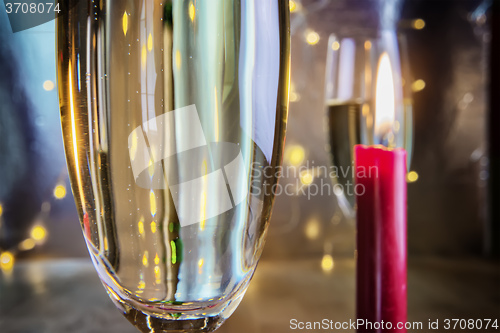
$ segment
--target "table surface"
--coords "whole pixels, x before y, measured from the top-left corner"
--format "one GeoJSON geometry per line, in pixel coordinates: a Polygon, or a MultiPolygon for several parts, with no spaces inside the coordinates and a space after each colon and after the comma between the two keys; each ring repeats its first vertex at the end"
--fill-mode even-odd
{"type": "MultiPolygon", "coordinates": [[[[124,318],[108,298],[89,260],[81,259],[21,261],[10,276],[0,276],[0,333],[132,333],[136,331],[124,318]]],[[[336,260],[333,271],[327,275],[320,269],[320,259],[290,261],[261,261],[243,301],[233,315],[217,332],[252,333],[269,333],[294,332],[290,328],[290,320],[307,321],[320,321],[325,318],[337,321],[347,321],[354,318],[354,284],[355,270],[354,261],[350,259],[336,260]]],[[[422,321],[425,328],[429,319],[442,321],[447,318],[485,318],[500,319],[500,266],[487,261],[425,258],[410,260],[408,284],[409,290],[409,321],[422,321]]]]}

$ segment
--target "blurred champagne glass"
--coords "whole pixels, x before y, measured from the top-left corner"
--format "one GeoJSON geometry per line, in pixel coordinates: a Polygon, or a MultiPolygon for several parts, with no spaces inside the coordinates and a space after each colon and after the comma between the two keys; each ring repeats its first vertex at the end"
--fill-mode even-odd
{"type": "MultiPolygon", "coordinates": [[[[355,195],[353,157],[353,146],[359,144],[371,145],[383,144],[389,147],[403,147],[407,152],[409,167],[411,159],[413,143],[413,115],[410,85],[411,81],[405,36],[398,36],[393,30],[383,30],[376,36],[361,35],[350,37],[338,37],[332,34],[328,43],[325,88],[325,100],[328,128],[328,146],[334,171],[334,190],[340,207],[347,218],[354,218],[355,195]],[[386,86],[395,86],[394,91],[389,91],[395,104],[393,128],[379,130],[376,125],[377,119],[375,112],[377,102],[374,97],[378,84],[382,88],[386,86]]],[[[385,109],[383,105],[378,109],[385,109]]]]}
{"type": "Polygon", "coordinates": [[[109,1],[72,0],[66,3],[68,13],[58,19],[57,56],[61,116],[66,155],[74,195],[84,235],[92,260],[108,294],[129,321],[143,332],[209,332],[218,328],[234,311],[244,294],[262,251],[274,197],[272,189],[277,184],[276,169],[281,162],[287,116],[289,76],[289,1],[270,0],[161,1],[157,0],[109,1]]]}

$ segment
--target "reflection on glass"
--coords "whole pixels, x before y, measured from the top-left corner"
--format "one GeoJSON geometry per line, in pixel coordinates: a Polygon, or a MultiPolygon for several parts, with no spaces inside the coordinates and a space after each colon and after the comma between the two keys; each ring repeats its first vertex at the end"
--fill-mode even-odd
{"type": "Polygon", "coordinates": [[[88,247],[99,275],[111,297],[129,320],[143,331],[213,331],[235,310],[247,287],[261,253],[274,197],[270,188],[277,182],[274,172],[262,172],[263,168],[273,169],[280,165],[287,116],[289,67],[288,4],[278,0],[158,1],[100,2],[80,1],[72,11],[58,21],[58,49],[61,115],[66,153],[74,193],[88,247]]]}

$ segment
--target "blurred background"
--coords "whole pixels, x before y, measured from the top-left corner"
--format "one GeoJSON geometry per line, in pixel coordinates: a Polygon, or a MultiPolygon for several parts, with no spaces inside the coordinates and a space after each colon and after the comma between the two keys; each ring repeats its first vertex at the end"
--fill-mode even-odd
{"type": "MultiPolygon", "coordinates": [[[[500,92],[497,80],[500,72],[492,73],[499,59],[498,44],[492,44],[492,10],[493,0],[406,0],[401,3],[401,15],[397,25],[398,33],[405,38],[410,73],[403,81],[412,96],[414,126],[413,157],[408,176],[408,248],[410,267],[410,302],[419,302],[412,294],[411,285],[424,286],[417,277],[431,274],[440,267],[452,268],[428,282],[439,287],[451,283],[455,289],[448,289],[442,299],[447,298],[464,291],[465,281],[477,282],[470,304],[464,304],[457,315],[466,316],[480,302],[498,317],[500,313],[499,260],[500,226],[498,187],[498,135],[493,127],[499,126],[497,97],[500,92]],[[458,284],[445,280],[451,276],[458,284]]],[[[2,3],[0,11],[0,262],[2,287],[0,292],[8,293],[6,284],[13,267],[27,261],[79,258],[90,263],[68,181],[60,129],[55,66],[54,21],[12,35],[2,3]]],[[[370,6],[359,5],[359,1],[335,0],[290,0],[292,44],[292,70],[289,120],[284,164],[306,168],[296,178],[305,188],[329,180],[314,172],[315,167],[330,165],[324,96],[326,56],[329,34],[349,35],[361,28],[376,28],[370,6]]],[[[279,278],[271,269],[274,263],[284,263],[288,280],[301,280],[289,288],[306,289],[317,283],[324,287],[335,275],[353,289],[353,264],[355,244],[355,221],[343,212],[334,194],[310,197],[299,193],[293,196],[282,195],[277,198],[265,249],[253,288],[263,293],[271,292],[262,276],[279,278]]],[[[323,308],[345,304],[348,308],[346,318],[353,313],[353,300],[346,301],[333,297],[323,308]]],[[[288,327],[286,322],[278,326],[270,323],[250,331],[280,332],[288,327]]],[[[257,292],[242,303],[243,311],[254,311],[244,304],[259,301],[257,292]]],[[[426,311],[410,305],[410,318],[420,311],[423,319],[426,311]]],[[[341,287],[331,285],[331,294],[344,295],[341,287]]],[[[4,298],[0,294],[0,310],[9,308],[4,298]]],[[[0,314],[0,324],[7,319],[0,314]]],[[[273,294],[278,300],[285,296],[273,294]]]]}

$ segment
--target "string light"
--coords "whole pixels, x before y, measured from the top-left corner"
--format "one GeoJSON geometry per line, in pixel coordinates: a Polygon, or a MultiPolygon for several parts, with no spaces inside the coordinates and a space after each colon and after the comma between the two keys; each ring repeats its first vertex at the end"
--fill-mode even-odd
{"type": "Polygon", "coordinates": [[[28,238],[19,244],[19,249],[22,251],[28,251],[34,248],[36,244],[34,240],[30,238],[28,238]]]}
{"type": "Polygon", "coordinates": [[[417,80],[412,83],[412,84],[411,88],[413,92],[417,92],[423,90],[426,86],[426,84],[424,80],[420,79],[417,80]]]}
{"type": "Polygon", "coordinates": [[[321,230],[321,226],[318,220],[314,218],[310,218],[306,224],[305,229],[305,234],[308,239],[313,240],[317,239],[319,235],[321,230]]]}
{"type": "Polygon", "coordinates": [[[57,185],[54,189],[54,197],[57,199],[63,199],[66,195],[67,194],[66,187],[63,185],[57,185]]]}
{"type": "Polygon", "coordinates": [[[310,45],[315,45],[319,42],[320,38],[319,34],[317,32],[313,31],[309,31],[306,35],[306,42],[310,45]]]}
{"type": "Polygon", "coordinates": [[[410,171],[407,175],[407,182],[410,183],[415,182],[417,181],[419,177],[418,173],[414,171],[410,171]]]}
{"type": "Polygon", "coordinates": [[[321,263],[321,267],[324,272],[330,272],[333,270],[334,266],[334,261],[332,256],[328,254],[325,254],[322,259],[321,263]]]}
{"type": "Polygon", "coordinates": [[[0,269],[5,272],[10,272],[12,269],[14,265],[15,261],[15,259],[12,253],[7,251],[0,254],[0,269]]]}
{"type": "Polygon", "coordinates": [[[412,22],[413,29],[420,30],[424,28],[426,24],[424,20],[422,19],[417,19],[412,22]]]}
{"type": "Polygon", "coordinates": [[[46,238],[47,236],[47,230],[41,225],[37,225],[33,227],[30,234],[31,234],[31,238],[38,244],[42,243],[46,238]]]}

